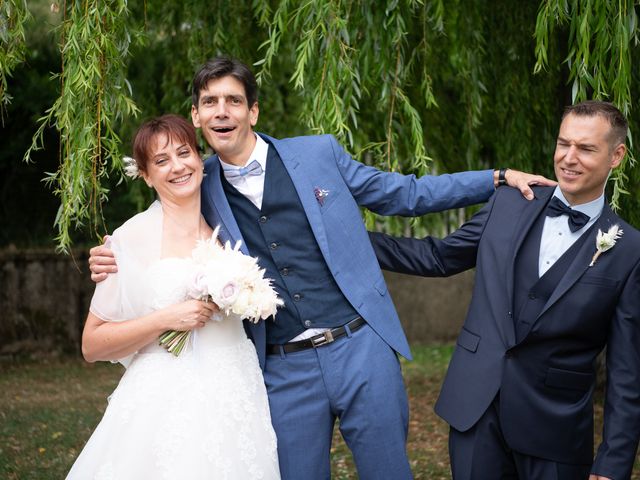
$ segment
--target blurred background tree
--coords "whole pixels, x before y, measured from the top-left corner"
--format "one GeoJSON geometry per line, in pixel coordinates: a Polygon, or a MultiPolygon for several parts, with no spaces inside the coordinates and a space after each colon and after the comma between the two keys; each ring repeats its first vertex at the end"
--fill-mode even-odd
{"type": "MultiPolygon", "coordinates": [[[[507,166],[552,176],[552,157],[562,109],[567,104],[589,98],[612,100],[629,118],[633,133],[638,124],[637,94],[640,83],[637,14],[639,0],[543,0],[539,2],[436,0],[351,1],[341,0],[246,0],[43,1],[0,0],[0,104],[2,111],[0,162],[0,245],[57,245],[65,249],[74,243],[91,243],[147,204],[153,196],[143,183],[122,180],[121,157],[130,151],[130,137],[142,120],[166,112],[190,114],[190,77],[207,58],[226,53],[252,65],[261,83],[259,130],[278,137],[331,132],[359,160],[383,169],[418,175],[507,166]]],[[[633,138],[629,136],[630,154],[612,179],[608,195],[623,216],[640,228],[639,168],[635,167],[633,138]]],[[[406,234],[443,234],[457,227],[472,211],[460,210],[414,219],[380,219],[367,212],[368,226],[406,234]]]]}

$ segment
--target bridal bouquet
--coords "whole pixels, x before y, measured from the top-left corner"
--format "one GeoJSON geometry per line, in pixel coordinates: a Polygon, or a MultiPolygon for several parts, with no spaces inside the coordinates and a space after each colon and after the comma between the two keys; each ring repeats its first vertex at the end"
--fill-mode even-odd
{"type": "MultiPolygon", "coordinates": [[[[221,321],[224,315],[235,314],[256,323],[275,314],[278,306],[282,306],[283,302],[272,287],[270,279],[264,278],[264,270],[258,266],[257,259],[243,254],[240,250],[240,241],[233,248],[228,241],[223,247],[216,239],[220,228],[216,228],[210,240],[199,241],[192,253],[192,258],[196,266],[194,277],[189,288],[188,295],[192,298],[214,302],[221,311],[211,319],[221,321]]],[[[180,354],[190,336],[191,331],[169,331],[160,336],[160,344],[176,356],[180,354]]]]}

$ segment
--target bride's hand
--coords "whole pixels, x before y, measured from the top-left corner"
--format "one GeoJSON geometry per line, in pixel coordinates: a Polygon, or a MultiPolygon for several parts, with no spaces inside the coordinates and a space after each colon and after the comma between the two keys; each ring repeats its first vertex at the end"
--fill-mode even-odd
{"type": "Polygon", "coordinates": [[[203,327],[212,316],[219,311],[218,307],[212,302],[206,302],[198,300],[188,300],[168,307],[164,310],[168,317],[169,321],[166,326],[167,330],[187,331],[203,327]]]}
{"type": "Polygon", "coordinates": [[[92,281],[97,283],[106,279],[108,274],[111,273],[117,272],[116,262],[112,250],[106,245],[104,244],[91,248],[89,252],[90,256],[88,262],[92,281]]]}

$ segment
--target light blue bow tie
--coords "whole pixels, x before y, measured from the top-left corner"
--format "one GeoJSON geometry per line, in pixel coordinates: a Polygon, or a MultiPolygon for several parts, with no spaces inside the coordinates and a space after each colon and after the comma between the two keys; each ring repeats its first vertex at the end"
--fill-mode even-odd
{"type": "Polygon", "coordinates": [[[226,178],[229,179],[241,177],[244,177],[248,175],[258,175],[262,174],[263,170],[260,164],[257,160],[254,160],[247,165],[247,166],[239,168],[235,168],[223,167],[224,173],[226,178]]]}

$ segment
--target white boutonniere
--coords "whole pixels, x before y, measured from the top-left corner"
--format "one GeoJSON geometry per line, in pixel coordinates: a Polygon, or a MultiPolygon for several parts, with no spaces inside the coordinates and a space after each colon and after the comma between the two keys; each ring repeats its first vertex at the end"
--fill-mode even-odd
{"type": "Polygon", "coordinates": [[[623,233],[623,229],[622,231],[617,224],[610,227],[608,231],[605,233],[598,229],[596,240],[596,251],[589,266],[592,267],[600,255],[610,249],[616,244],[616,240],[620,238],[623,233]]]}

